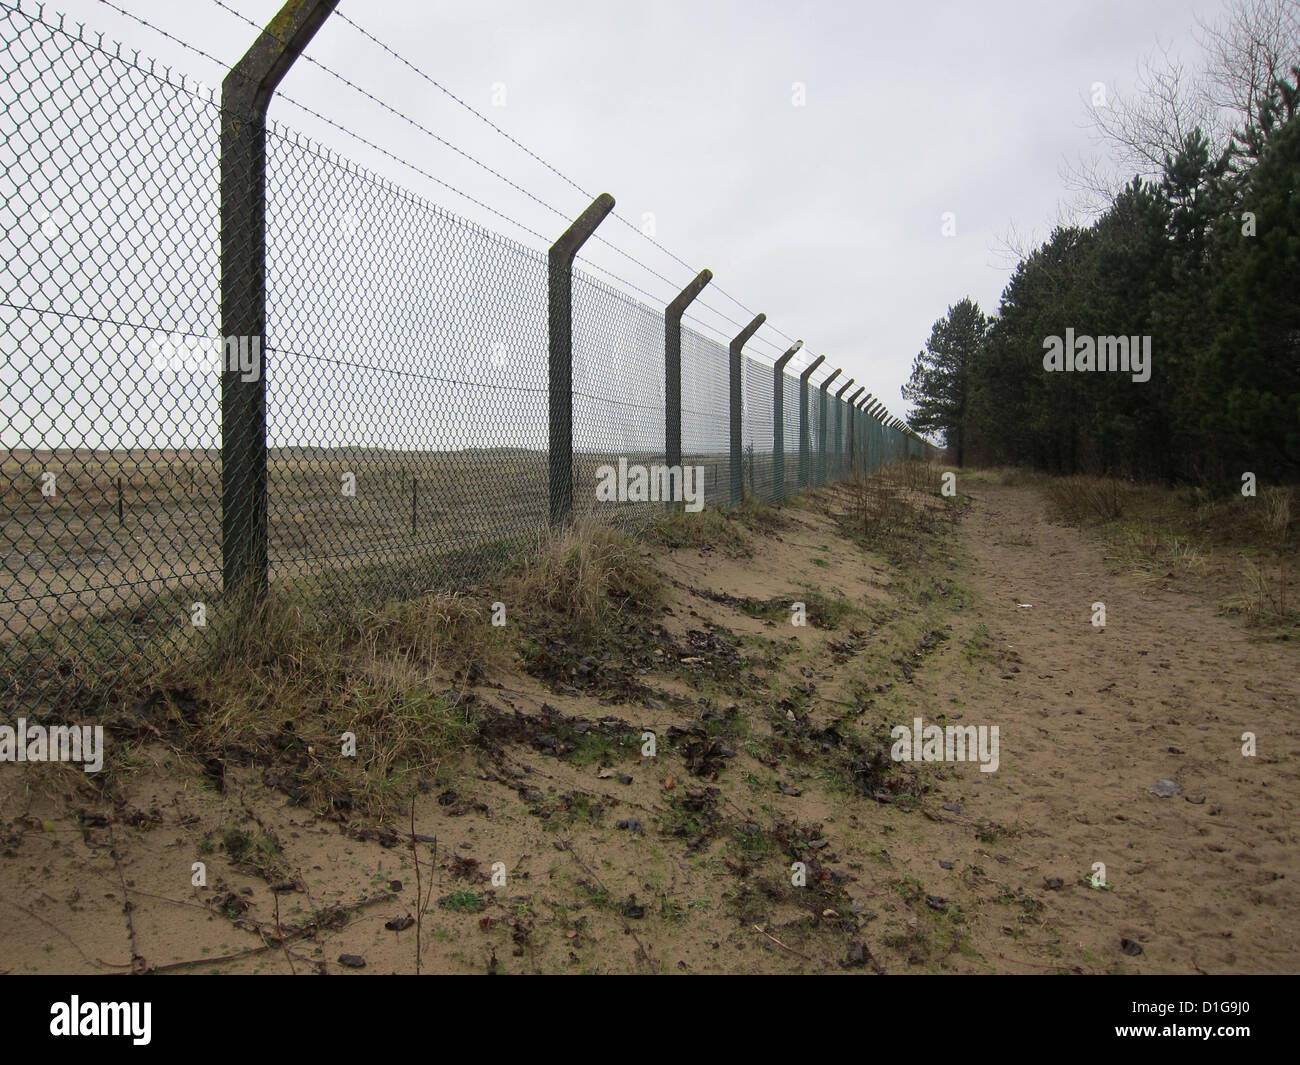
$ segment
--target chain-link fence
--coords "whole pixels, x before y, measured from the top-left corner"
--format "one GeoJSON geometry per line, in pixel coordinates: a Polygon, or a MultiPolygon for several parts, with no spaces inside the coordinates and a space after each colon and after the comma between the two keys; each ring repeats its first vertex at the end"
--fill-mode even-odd
{"type": "MultiPolygon", "coordinates": [[[[473,580],[521,556],[555,515],[553,337],[548,331],[548,256],[467,221],[277,125],[226,124],[215,94],[25,4],[0,10],[3,291],[0,307],[4,560],[0,600],[0,653],[4,711],[34,713],[91,702],[159,654],[185,650],[230,598],[234,576],[256,575],[312,607],[400,598],[473,580]],[[254,207],[264,166],[265,226],[241,226],[254,207]],[[264,297],[249,264],[265,260],[264,297]]],[[[743,492],[767,501],[878,464],[907,437],[809,383],[805,432],[800,430],[800,379],[784,370],[781,418],[775,423],[773,365],[742,357],[739,454],[730,433],[730,368],[728,346],[685,326],[681,331],[681,452],[684,465],[701,467],[704,506],[735,504],[732,465],[741,464],[743,492]]],[[[635,520],[655,511],[633,493],[610,494],[612,470],[665,463],[665,315],[578,269],[571,276],[571,514],[635,520]]]]}

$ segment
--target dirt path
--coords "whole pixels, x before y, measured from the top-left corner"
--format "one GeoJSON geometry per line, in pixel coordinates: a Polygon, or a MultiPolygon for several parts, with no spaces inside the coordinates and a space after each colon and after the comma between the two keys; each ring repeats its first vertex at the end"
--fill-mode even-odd
{"type": "MultiPolygon", "coordinates": [[[[544,640],[545,655],[448,688],[479,716],[478,738],[422,780],[411,819],[380,825],[295,803],[295,774],[332,770],[335,742],[309,718],[284,724],[288,755],[259,766],[232,750],[199,773],[166,743],[137,743],[116,802],[96,792],[76,769],[44,779],[29,766],[0,762],[0,971],[354,972],[413,972],[418,931],[424,972],[1073,972],[1096,973],[1295,972],[1300,966],[1295,809],[1300,800],[1297,657],[1292,644],[1257,640],[1238,621],[1216,615],[1212,593],[1119,571],[1077,530],[1050,523],[1036,490],[971,483],[973,502],[940,553],[908,564],[862,549],[846,486],[788,507],[731,553],[714,544],[641,549],[669,586],[669,603],[605,649],[544,640]],[[923,723],[999,728],[998,769],[985,773],[975,761],[904,766],[890,761],[889,728],[923,723]],[[1176,780],[1182,793],[1164,799],[1147,790],[1159,778],[1176,780]],[[791,624],[794,601],[806,602],[808,624],[791,624]],[[1244,732],[1256,735],[1257,755],[1242,756],[1244,732]],[[1095,602],[1106,604],[1105,628],[1091,624],[1095,602]],[[658,735],[658,754],[645,755],[645,730],[658,735]],[[1104,863],[1105,887],[1088,881],[1104,863]]],[[[912,492],[925,508],[944,514],[937,491],[912,492]]]]}
{"type": "MultiPolygon", "coordinates": [[[[1296,712],[1300,699],[1296,652],[1292,644],[1255,642],[1239,623],[1216,614],[1212,603],[1115,570],[1078,531],[1048,522],[1033,490],[980,485],[961,529],[975,566],[972,581],[982,600],[976,614],[1019,671],[987,669],[977,691],[964,691],[969,720],[1001,724],[1001,769],[972,784],[964,808],[1021,830],[1008,856],[1041,877],[1060,877],[1066,887],[1050,892],[1033,955],[1008,947],[993,952],[1032,961],[1046,953],[1109,961],[1122,936],[1143,946],[1127,967],[1140,972],[1296,972],[1300,954],[1294,935],[1300,896],[1295,809],[1300,790],[1295,758],[1300,749],[1296,712]],[[1079,883],[1097,861],[1104,863],[1111,891],[1097,892],[1079,883]],[[1176,780],[1183,794],[1163,799],[1145,790],[1158,779],[1176,780]],[[1255,733],[1258,754],[1242,756],[1244,732],[1255,733]],[[1091,624],[1094,602],[1105,603],[1106,627],[1091,624]]],[[[951,679],[931,674],[917,680],[941,702],[950,696],[951,679]]]]}

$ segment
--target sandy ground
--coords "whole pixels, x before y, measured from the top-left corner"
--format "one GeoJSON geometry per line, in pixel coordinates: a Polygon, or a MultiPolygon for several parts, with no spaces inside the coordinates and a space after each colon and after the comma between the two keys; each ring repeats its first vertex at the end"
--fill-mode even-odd
{"type": "MultiPolygon", "coordinates": [[[[1300,960],[1294,937],[1300,904],[1296,849],[1300,687],[1294,643],[1260,643],[1191,586],[1153,583],[1105,564],[1099,547],[1044,518],[1040,502],[1027,490],[981,485],[962,532],[974,560],[979,616],[1019,663],[1019,672],[984,676],[983,685],[962,695],[982,716],[1002,721],[1003,765],[958,800],[971,812],[1024,827],[1010,855],[1026,891],[1041,887],[1041,876],[1060,877],[1067,887],[1047,895],[1043,927],[1031,939],[1071,956],[1110,960],[1116,940],[1125,936],[1145,948],[1127,967],[1140,972],[1295,972],[1300,960]],[[1076,883],[1097,862],[1104,862],[1111,891],[1097,893],[1076,883]],[[1158,779],[1174,779],[1183,793],[1163,799],[1147,790],[1158,779]],[[1094,602],[1106,604],[1105,628],[1091,625],[1094,602]],[[1245,732],[1257,737],[1254,757],[1242,755],[1245,732]]],[[[942,675],[929,674],[919,682],[918,704],[950,698],[958,687],[942,675]]],[[[995,948],[1013,970],[1042,964],[1026,943],[995,948]]]]}
{"type": "Polygon", "coordinates": [[[1079,531],[1050,523],[1033,490],[980,484],[956,535],[952,569],[972,595],[936,618],[899,594],[904,574],[841,535],[844,493],[832,490],[736,558],[705,546],[654,554],[675,593],[636,657],[583,664],[564,680],[513,670],[483,678],[467,695],[485,716],[485,740],[428,779],[410,821],[377,826],[321,817],[287,799],[271,770],[228,762],[222,789],[184,768],[163,744],[143,745],[123,803],[107,803],[68,772],[0,763],[0,972],[414,972],[465,972],[1294,972],[1300,966],[1295,805],[1300,796],[1295,643],[1262,642],[1192,585],[1155,582],[1115,569],[1079,531]],[[915,718],[1000,728],[999,769],[983,774],[975,763],[894,767],[885,785],[863,765],[889,752],[880,735],[915,718]],[[794,601],[812,588],[841,593],[863,613],[835,630],[754,615],[733,599],[794,601]],[[275,839],[278,853],[259,869],[229,853],[230,828],[275,839]],[[597,758],[579,759],[574,749],[599,734],[612,740],[597,758]],[[1181,793],[1161,798],[1147,789],[1158,779],[1176,780],[1181,793]],[[664,745],[653,760],[639,750],[647,729],[664,745]],[[1105,602],[1106,626],[1092,625],[1093,602],[1105,602]],[[193,885],[195,861],[206,863],[206,886],[193,885]],[[1257,754],[1242,755],[1244,732],[1255,734],[1257,754]]]}

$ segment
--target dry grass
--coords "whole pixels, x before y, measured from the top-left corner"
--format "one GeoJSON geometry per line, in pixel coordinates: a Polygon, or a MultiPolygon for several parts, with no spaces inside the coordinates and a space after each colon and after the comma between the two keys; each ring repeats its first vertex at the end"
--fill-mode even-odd
{"type": "Polygon", "coordinates": [[[996,467],[963,468],[958,471],[959,483],[972,485],[985,484],[1014,487],[1038,483],[1044,479],[1044,475],[1031,470],[1018,467],[1000,466],[996,467]]]}
{"type": "Polygon", "coordinates": [[[1049,501],[1060,517],[1069,522],[1076,523],[1117,520],[1124,514],[1135,487],[1115,479],[1082,475],[1046,479],[1041,484],[1049,501]]]}
{"type": "Polygon", "coordinates": [[[848,521],[853,536],[863,547],[880,552],[896,563],[915,562],[960,514],[960,499],[941,495],[943,469],[938,464],[912,460],[886,464],[872,474],[856,478],[850,484],[851,499],[848,521]]]}
{"type": "Polygon", "coordinates": [[[1268,625],[1289,617],[1296,612],[1295,595],[1289,590],[1288,569],[1286,561],[1279,561],[1275,568],[1269,566],[1270,572],[1250,559],[1243,559],[1242,573],[1247,589],[1239,596],[1229,601],[1224,607],[1230,612],[1241,613],[1250,623],[1258,625],[1268,625]]]}
{"type": "Polygon", "coordinates": [[[663,509],[644,530],[644,536],[650,542],[670,548],[687,547],[708,547],[733,557],[744,557],[750,552],[749,543],[751,533],[769,533],[780,528],[785,522],[781,510],[747,494],[741,506],[727,509],[707,508],[697,512],[689,512],[680,507],[663,509]]]}
{"type": "Polygon", "coordinates": [[[456,679],[463,670],[504,657],[504,643],[489,623],[487,607],[461,596],[441,594],[367,613],[357,612],[348,624],[323,625],[300,601],[273,594],[243,609],[224,610],[209,632],[195,632],[190,647],[178,649],[171,661],[144,680],[142,690],[163,693],[174,728],[169,737],[178,753],[202,760],[215,752],[287,753],[306,761],[298,780],[310,805],[321,808],[345,794],[350,808],[386,816],[417,777],[434,772],[441,762],[472,739],[474,720],[456,697],[456,679]],[[337,750],[346,732],[356,736],[356,758],[343,760],[343,769],[324,770],[320,755],[326,747],[337,750]],[[185,706],[197,706],[198,713],[183,713],[185,706]]]}
{"type": "Polygon", "coordinates": [[[201,760],[212,751],[284,752],[287,743],[296,761],[296,782],[309,804],[319,808],[346,801],[348,809],[380,817],[395,815],[421,778],[433,776],[446,761],[474,740],[477,724],[473,703],[461,694],[480,673],[497,671],[514,661],[515,644],[532,620],[549,619],[574,637],[596,633],[625,615],[655,609],[662,601],[663,587],[635,540],[609,526],[585,519],[559,533],[546,533],[533,556],[506,577],[497,593],[438,592],[372,609],[336,604],[326,621],[300,598],[272,592],[258,601],[222,609],[207,631],[196,631],[144,679],[143,689],[165,693],[180,731],[172,735],[177,750],[201,760]],[[356,737],[356,759],[318,758],[318,751],[338,748],[346,732],[356,737]],[[506,625],[493,625],[497,602],[502,604],[506,625]],[[201,707],[198,714],[181,714],[185,702],[201,707]]]}
{"type": "Polygon", "coordinates": [[[1297,487],[1270,485],[1251,498],[1236,493],[1214,497],[1202,489],[1178,490],[1156,485],[1141,485],[1107,478],[1081,477],[1041,478],[1040,485],[1053,511],[1064,520],[1092,528],[1106,543],[1108,557],[1157,580],[1180,572],[1203,578],[1217,577],[1226,582],[1224,610],[1242,615],[1249,623],[1283,633],[1300,625],[1300,612],[1288,584],[1297,559],[1293,534],[1297,487]]]}
{"type": "Polygon", "coordinates": [[[1190,536],[1148,523],[1129,522],[1117,524],[1111,536],[1108,557],[1139,571],[1158,577],[1170,570],[1181,570],[1199,574],[1206,572],[1209,563],[1205,553],[1190,536]]]}
{"type": "Polygon", "coordinates": [[[571,635],[591,635],[624,615],[650,613],[663,603],[665,592],[661,579],[642,556],[642,545],[625,533],[591,519],[582,519],[562,530],[543,532],[535,554],[508,580],[503,598],[508,608],[528,614],[541,611],[562,620],[571,635]]]}

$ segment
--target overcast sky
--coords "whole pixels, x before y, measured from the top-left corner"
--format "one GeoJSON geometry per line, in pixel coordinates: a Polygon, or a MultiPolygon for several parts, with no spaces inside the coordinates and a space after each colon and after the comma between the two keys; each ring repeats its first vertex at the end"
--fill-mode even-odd
{"type": "MultiPolygon", "coordinates": [[[[1121,90],[1132,85],[1137,61],[1161,42],[1195,62],[1195,17],[1214,17],[1219,0],[1078,0],[964,3],[743,2],[656,0],[646,2],[343,0],[338,9],[590,193],[611,192],[620,214],[639,229],[652,214],[655,238],[691,268],[675,261],[628,226],[609,218],[598,232],[663,278],[599,244],[589,243],[583,255],[666,303],[702,266],[714,270],[715,285],[769,320],[746,351],[771,359],[796,338],[879,396],[899,415],[907,409],[898,392],[934,320],[967,294],[992,311],[1010,273],[998,242],[1012,229],[1045,236],[1067,194],[1059,174],[1062,161],[1094,152],[1082,104],[1096,81],[1121,90]],[[942,236],[945,211],[955,215],[956,236],[942,236]]],[[[308,54],[571,218],[589,202],[579,192],[337,17],[311,43],[308,54]]],[[[564,230],[565,220],[308,62],[298,62],[280,91],[551,240],[564,230]]],[[[279,98],[271,116],[460,214],[538,249],[545,243],[279,98]]],[[[255,30],[212,0],[120,0],[121,6],[231,65],[251,44],[255,30]]],[[[217,66],[95,0],[50,0],[45,13],[59,11],[212,87],[223,77],[217,66]]],[[[227,0],[238,13],[265,25],[282,0],[227,0]]],[[[702,301],[743,325],[751,316],[711,286],[702,301]]],[[[739,328],[698,304],[696,318],[724,339],[739,328]]]]}

